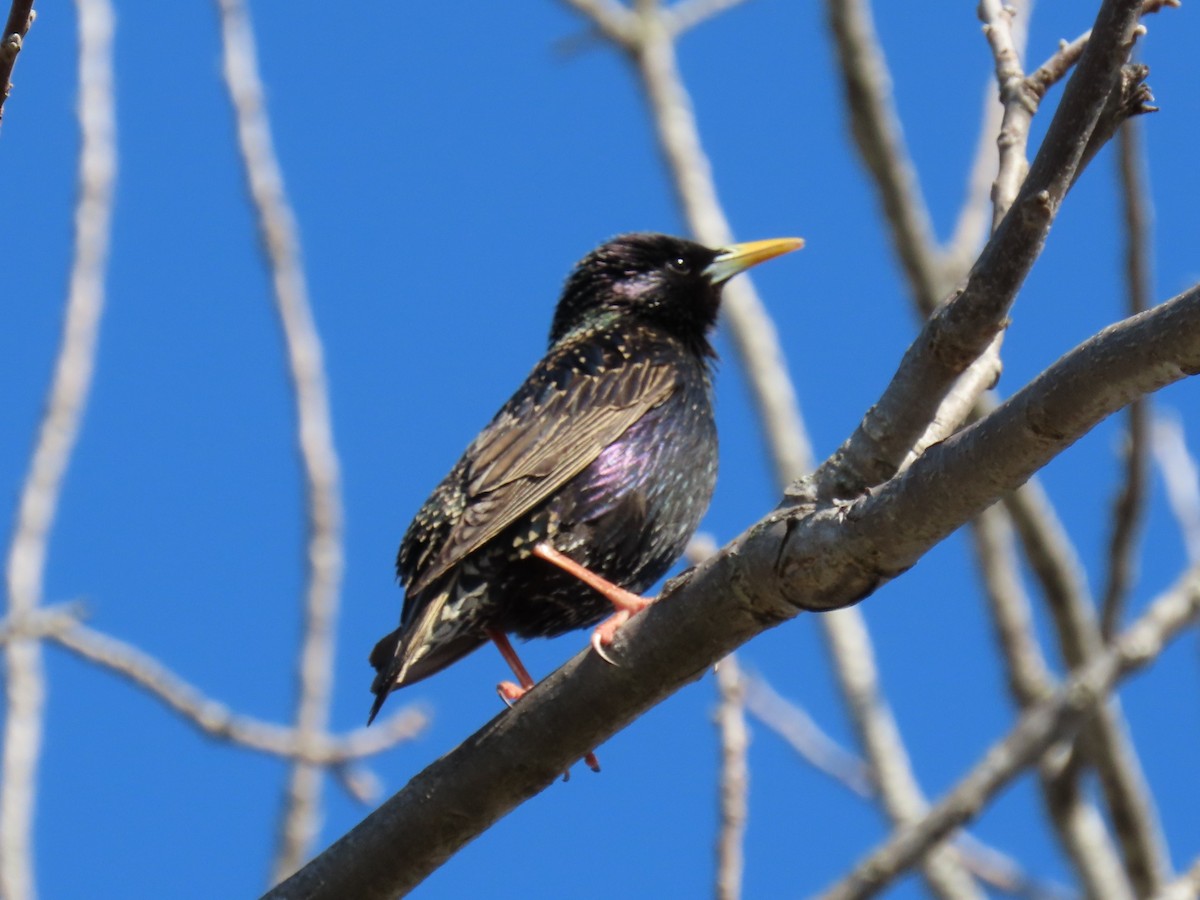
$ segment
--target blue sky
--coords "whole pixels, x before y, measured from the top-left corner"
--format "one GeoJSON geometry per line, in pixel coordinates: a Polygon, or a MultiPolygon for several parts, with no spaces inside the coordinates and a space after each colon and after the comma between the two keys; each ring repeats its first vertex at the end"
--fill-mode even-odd
{"type": "MultiPolygon", "coordinates": [[[[361,725],[370,703],[368,649],[399,617],[391,560],[411,514],[542,352],[559,284],[576,258],[622,230],[683,230],[636,84],[622,58],[599,46],[563,53],[582,25],[559,4],[355,4],[352,14],[305,2],[252,5],[277,150],[300,225],[314,310],[324,341],[345,491],[347,552],[333,722],[340,731],[361,725]]],[[[283,352],[233,140],[212,3],[118,4],[116,68],[120,168],[108,295],[93,393],[51,543],[47,601],[85,600],[95,626],[138,645],[235,710],[278,722],[290,717],[302,574],[302,495],[283,352]]],[[[740,240],[802,234],[806,250],[755,271],[756,284],[776,319],[818,455],[834,450],[887,382],[913,330],[905,289],[847,134],[820,5],[754,0],[687,35],[678,49],[726,210],[740,240]]],[[[208,741],[147,696],[51,647],[46,741],[37,824],[38,872],[43,897],[250,897],[265,886],[285,768],[279,761],[208,741]]],[[[689,687],[600,748],[603,775],[581,771],[511,814],[431,877],[416,896],[604,897],[709,894],[716,820],[712,677],[689,687]]],[[[75,21],[67,4],[39,4],[0,133],[6,216],[0,477],[10,509],[24,474],[58,339],[69,254],[75,159],[75,21]]],[[[956,535],[865,604],[887,690],[927,793],[945,790],[1014,719],[964,539],[956,535]]],[[[926,14],[882,2],[877,14],[907,135],[940,236],[948,235],[963,192],[991,60],[971,3],[926,14]]],[[[1121,238],[1112,152],[1102,153],[1073,192],[1013,313],[1000,389],[1009,394],[1064,351],[1123,314],[1121,238]]],[[[800,896],[823,887],[887,831],[880,814],[812,771],[761,726],[753,728],[746,896],[800,896]]],[[[1195,205],[1200,106],[1193,61],[1200,25],[1190,7],[1153,17],[1141,50],[1162,112],[1143,121],[1156,209],[1156,298],[1165,299],[1200,279],[1195,205]]],[[[1192,632],[1121,693],[1179,867],[1200,853],[1194,749],[1200,742],[1196,639],[1192,632]]],[[[503,662],[489,648],[389,701],[423,703],[435,717],[427,733],[370,763],[390,792],[495,715],[503,662]]],[[[743,383],[725,339],[717,398],[723,469],[705,529],[727,541],[777,502],[743,383]]],[[[1120,432],[1107,422],[1043,473],[1096,585],[1101,583],[1120,432]]],[[[842,741],[853,742],[812,616],[805,616],[747,645],[741,657],[842,741]]],[[[976,832],[1046,879],[1066,877],[1027,776],[984,815],[976,832]]],[[[1156,477],[1134,611],[1177,577],[1185,555],[1156,477]]],[[[1029,58],[1038,62],[1091,24],[1081,4],[1042,4],[1033,19],[1029,58]]],[[[582,632],[522,649],[536,678],[584,646],[582,632]]],[[[1200,448],[1200,393],[1187,383],[1160,394],[1200,448]]],[[[331,785],[322,845],[346,831],[367,812],[331,785]]],[[[893,896],[920,896],[911,878],[893,896]]]]}

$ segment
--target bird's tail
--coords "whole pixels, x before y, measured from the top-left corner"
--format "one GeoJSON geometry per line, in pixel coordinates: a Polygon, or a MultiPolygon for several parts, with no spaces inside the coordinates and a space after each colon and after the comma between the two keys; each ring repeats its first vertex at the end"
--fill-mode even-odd
{"type": "Polygon", "coordinates": [[[377,642],[370,655],[369,662],[377,670],[371,688],[375,696],[367,721],[368,726],[373,722],[393,688],[397,686],[393,670],[398,657],[398,651],[403,635],[403,628],[398,628],[377,642]]]}
{"type": "Polygon", "coordinates": [[[368,725],[374,720],[390,692],[428,677],[463,657],[486,641],[486,636],[470,628],[438,627],[442,620],[442,611],[454,588],[452,584],[421,608],[414,621],[405,623],[379,641],[370,654],[370,664],[377,670],[371,689],[376,695],[368,720],[368,725]]]}

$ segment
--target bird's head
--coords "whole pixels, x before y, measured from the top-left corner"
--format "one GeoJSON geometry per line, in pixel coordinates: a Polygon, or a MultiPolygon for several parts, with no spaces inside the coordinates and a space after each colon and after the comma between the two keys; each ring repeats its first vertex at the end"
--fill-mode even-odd
{"type": "Polygon", "coordinates": [[[791,238],[751,242],[714,249],[680,238],[655,233],[636,233],[617,236],[584,257],[569,276],[556,310],[550,334],[551,345],[573,334],[627,322],[646,323],[658,328],[710,354],[706,336],[716,321],[723,284],[733,276],[758,263],[803,246],[803,240],[791,238]]]}

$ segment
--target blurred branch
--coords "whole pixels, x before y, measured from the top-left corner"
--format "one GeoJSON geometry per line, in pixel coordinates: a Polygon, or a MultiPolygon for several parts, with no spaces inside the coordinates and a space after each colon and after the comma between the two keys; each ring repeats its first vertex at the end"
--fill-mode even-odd
{"type": "MultiPolygon", "coordinates": [[[[79,89],[77,111],[81,134],[74,227],[74,250],[63,329],[53,378],[26,478],[22,487],[6,567],[9,617],[21,617],[35,613],[41,603],[49,537],[70,458],[79,432],[93,372],[104,298],[104,281],[108,257],[116,163],[114,98],[112,88],[112,49],[113,15],[109,0],[78,0],[79,36],[79,89]]],[[[41,748],[45,687],[41,648],[36,640],[16,637],[5,646],[5,686],[6,708],[0,801],[0,894],[9,900],[24,900],[35,895],[32,836],[38,762],[41,748]]]]}
{"type": "Polygon", "coordinates": [[[672,36],[677,37],[708,20],[713,18],[728,10],[747,2],[747,0],[681,0],[671,6],[663,9],[661,13],[672,36]]]}
{"type": "MultiPolygon", "coordinates": [[[[958,214],[953,232],[942,248],[943,277],[948,285],[959,281],[968,271],[991,228],[991,218],[987,213],[991,189],[999,161],[996,137],[1000,131],[1003,115],[1003,106],[996,99],[997,86],[992,80],[985,89],[983,111],[966,192],[958,214]]],[[[1019,13],[1014,23],[1014,35],[1023,49],[1029,15],[1019,13]]],[[[1017,8],[1028,11],[1030,5],[1026,4],[1017,8]]]]}
{"type": "MultiPolygon", "coordinates": [[[[1020,569],[1010,519],[998,505],[985,510],[971,522],[976,554],[997,635],[1000,642],[1010,689],[1020,708],[1025,711],[1049,697],[1058,687],[1042,654],[1034,632],[1031,604],[1018,575],[1020,569]]],[[[1046,752],[1037,762],[1041,791],[1051,824],[1080,877],[1087,896],[1096,900],[1133,900],[1133,892],[1100,814],[1081,789],[1078,766],[1057,764],[1063,753],[1046,752]]]]}
{"type": "Polygon", "coordinates": [[[628,50],[633,47],[636,37],[636,18],[633,12],[616,0],[564,0],[590,22],[602,36],[619,47],[628,50]]]}
{"type": "Polygon", "coordinates": [[[854,139],[880,197],[896,252],[905,270],[917,304],[924,316],[932,314],[947,286],[943,282],[929,212],[903,136],[903,130],[892,99],[890,73],[876,34],[868,0],[826,0],[826,12],[837,52],[844,98],[854,139]]]}
{"type": "MultiPolygon", "coordinates": [[[[1106,584],[1102,594],[1101,632],[1105,638],[1111,637],[1118,628],[1125,599],[1135,578],[1137,543],[1145,510],[1148,478],[1149,402],[1140,400],[1129,406],[1122,454],[1124,458],[1124,478],[1113,505],[1113,520],[1110,535],[1106,584]]],[[[1140,129],[1136,121],[1127,121],[1118,133],[1118,168],[1124,212],[1127,310],[1134,314],[1148,308],[1152,291],[1150,268],[1150,226],[1152,214],[1149,205],[1145,166],[1139,135],[1140,129]]]]}
{"type": "Polygon", "coordinates": [[[12,89],[11,76],[17,57],[22,49],[24,39],[33,23],[36,15],[33,10],[33,0],[13,0],[3,32],[0,36],[0,123],[3,117],[3,107],[12,89]]]}
{"type": "Polygon", "coordinates": [[[761,677],[742,674],[745,707],[753,716],[786,742],[795,752],[811,766],[844,786],[860,797],[870,799],[877,794],[870,767],[861,758],[845,749],[828,735],[803,708],[784,699],[761,677]]]}
{"type": "Polygon", "coordinates": [[[1200,896],[1200,856],[1192,864],[1187,871],[1168,884],[1155,896],[1155,900],[1194,900],[1200,896]]]}
{"type": "Polygon", "coordinates": [[[1099,656],[1075,672],[1059,692],[1024,713],[1014,728],[990,748],[979,763],[916,824],[897,831],[860,861],[848,877],[821,896],[825,900],[856,900],[877,894],[944,837],[978,813],[994,795],[1050,747],[1052,743],[1079,725],[1098,702],[1104,699],[1120,679],[1153,661],[1176,634],[1200,614],[1200,570],[1189,571],[1170,591],[1156,599],[1144,615],[1099,656]]]}
{"type": "MultiPolygon", "coordinates": [[[[1169,870],[1169,857],[1155,807],[1116,697],[1098,707],[1096,714],[1085,723],[1082,734],[1083,746],[1091,763],[1095,766],[1133,885],[1140,897],[1153,893],[1169,870]]],[[[1027,556],[1043,588],[1055,626],[1063,658],[1070,669],[1080,668],[1098,655],[1104,643],[1096,612],[1079,560],[1048,499],[1036,482],[1031,482],[1004,498],[1027,556]]]]}
{"type": "Polygon", "coordinates": [[[318,767],[343,764],[374,755],[416,736],[427,724],[428,716],[418,708],[405,708],[371,728],[359,728],[343,736],[321,733],[315,736],[305,734],[299,727],[288,728],[234,713],[224,704],[205,695],[153,657],[132,645],[89,628],[60,613],[39,624],[46,636],[78,656],[109,670],[148,692],[205,734],[260,752],[318,767]]]}
{"type": "MultiPolygon", "coordinates": [[[[339,476],[321,344],[308,297],[296,221],[286,194],[282,171],[274,151],[258,67],[253,30],[244,0],[218,0],[224,52],[224,74],[237,124],[237,137],[251,197],[257,210],[259,228],[271,270],[276,306],[285,340],[298,417],[298,444],[306,480],[308,531],[306,588],[302,643],[297,667],[297,732],[301,743],[316,744],[329,723],[340,584],[343,567],[342,532],[343,517],[339,476]]],[[[310,852],[319,828],[321,769],[298,760],[291,771],[281,818],[281,834],[274,867],[275,881],[294,871],[310,852]]]]}
{"type": "MultiPolygon", "coordinates": [[[[916,780],[897,722],[883,694],[865,618],[857,608],[832,610],[820,617],[832,650],[832,659],[845,702],[871,770],[882,806],[894,826],[901,826],[925,815],[928,803],[916,780]]],[[[949,898],[983,896],[955,850],[949,844],[931,848],[921,862],[921,872],[934,896],[949,898]]]]}
{"type": "Polygon", "coordinates": [[[1004,326],[1017,292],[1042,247],[1060,205],[1073,180],[1092,133],[1109,101],[1127,56],[1140,5],[1136,0],[1107,0],[1101,7],[1092,37],[1054,115],[1036,159],[1013,204],[983,250],[964,286],[937,310],[904,357],[891,383],[852,435],[797,491],[797,496],[822,498],[850,497],[893,476],[963,371],[981,355],[1004,326]]]}
{"type": "MultiPolygon", "coordinates": [[[[304,741],[298,729],[271,724],[252,717],[233,713],[226,705],[209,697],[146,652],[130,644],[86,626],[79,621],[81,611],[78,604],[63,604],[0,620],[0,645],[20,639],[49,639],[84,660],[104,668],[150,694],[208,736],[266,754],[322,766],[344,766],[379,753],[416,736],[427,725],[428,715],[418,707],[407,707],[369,729],[362,727],[342,736],[322,734],[315,743],[304,741]]],[[[351,793],[358,795],[362,792],[352,788],[351,793]]]]}
{"type": "Polygon", "coordinates": [[[1187,447],[1182,421],[1178,416],[1161,414],[1156,417],[1153,429],[1153,452],[1166,488],[1169,504],[1179,525],[1188,559],[1193,563],[1200,562],[1200,469],[1187,447]]]}
{"type": "MultiPolygon", "coordinates": [[[[1028,85],[1019,62],[1025,36],[1023,9],[985,0],[978,7],[996,62],[996,73],[1003,109],[999,139],[1000,169],[993,191],[995,223],[999,226],[1019,193],[1028,198],[1026,149],[1029,127],[1041,96],[1028,85]],[[1022,27],[1013,29],[1014,16],[1021,19],[1022,27]]],[[[1141,864],[1133,866],[1144,874],[1152,869],[1155,822],[1149,798],[1137,795],[1142,782],[1135,754],[1124,738],[1123,726],[1115,709],[1106,713],[1107,727],[1096,729],[1104,744],[1100,751],[1114,816],[1129,832],[1143,835],[1124,840],[1141,864]]],[[[1089,883],[1101,883],[1114,866],[1107,860],[1102,864],[1084,858],[1081,852],[1085,844],[1103,852],[1098,819],[1087,803],[1046,770],[1042,785],[1062,839],[1089,883]],[[1083,840],[1093,834],[1097,840],[1083,840]]],[[[998,332],[986,352],[971,364],[972,378],[959,377],[934,412],[924,434],[905,454],[900,466],[908,465],[929,445],[951,433],[999,373],[998,332]]],[[[1122,67],[1114,89],[1109,91],[1092,124],[1093,131],[1079,150],[1079,134],[1064,133],[1057,137],[1077,140],[1075,169],[1061,189],[1065,191],[1095,149],[1108,138],[1114,123],[1143,110],[1146,95],[1140,81],[1145,72],[1122,67]]],[[[897,245],[923,245],[926,255],[933,254],[932,239],[890,214],[893,234],[900,232],[897,245]]],[[[905,265],[916,297],[937,297],[941,287],[929,272],[905,265]]],[[[1016,634],[1002,634],[1002,646],[1009,652],[1039,653],[1031,631],[1027,631],[1023,648],[1016,645],[1016,634]]],[[[871,159],[869,150],[863,150],[868,166],[886,197],[888,190],[888,170],[871,159]]],[[[874,107],[851,116],[883,119],[892,114],[885,95],[874,107]]],[[[1009,655],[1010,677],[1018,682],[1030,675],[1012,667],[1029,664],[1029,659],[1015,660],[1009,655]]],[[[1069,98],[1065,97],[1054,122],[1069,121],[1073,114],[1065,109],[1069,98]]],[[[1120,66],[1126,51],[1116,42],[1110,62],[1120,66]]],[[[1056,136],[1054,123],[1038,158],[1043,159],[1056,136]]],[[[898,152],[878,142],[876,155],[885,159],[898,152]]],[[[868,434],[888,433],[888,424],[874,422],[868,434]]],[[[986,574],[992,594],[997,590],[998,572],[986,574]]],[[[908,191],[905,203],[921,203],[919,191],[908,191]]],[[[954,258],[948,257],[945,276],[954,280],[961,274],[949,268],[954,258]]],[[[1132,21],[1127,11],[1123,28],[1132,36],[1132,21]]],[[[874,49],[875,67],[883,68],[881,51],[874,49]]],[[[1080,616],[1064,617],[1067,625],[1079,622],[1080,616]]],[[[1094,90],[1091,103],[1094,109],[1101,94],[1094,90]]],[[[871,442],[863,441],[864,452],[871,452],[871,442]]],[[[900,406],[895,414],[904,415],[906,410],[900,406]]],[[[888,477],[886,468],[878,474],[888,477]]],[[[852,73],[846,80],[854,84],[852,73]]],[[[881,457],[871,456],[872,464],[881,457]]],[[[856,133],[865,129],[856,125],[856,133]]]]}
{"type": "MultiPolygon", "coordinates": [[[[763,678],[743,673],[746,708],[753,717],[785,741],[804,761],[864,799],[874,798],[877,792],[865,762],[842,747],[822,730],[803,708],[783,698],[763,678]]],[[[1063,889],[1030,879],[1013,858],[963,831],[952,841],[967,868],[978,878],[998,890],[1016,896],[1044,898],[1069,894],[1063,889]]]]}
{"type": "MultiPolygon", "coordinates": [[[[669,27],[665,27],[657,3],[645,3],[639,9],[641,29],[634,53],[663,151],[689,226],[698,239],[715,247],[730,242],[732,233],[717,196],[710,165],[704,153],[691,104],[679,73],[669,27]]],[[[778,482],[783,485],[811,467],[812,455],[787,368],[772,322],[747,279],[740,279],[725,290],[724,313],[741,362],[749,377],[778,482]]],[[[941,857],[930,864],[930,874],[945,896],[972,896],[968,875],[941,857]]],[[[909,798],[915,784],[906,764],[889,764],[882,778],[884,796],[909,798]],[[893,786],[892,774],[905,782],[893,786]]],[[[836,660],[842,660],[841,673],[850,665],[837,648],[850,639],[844,636],[861,614],[853,610],[842,613],[842,621],[822,620],[836,660]]],[[[891,720],[876,683],[863,687],[880,699],[874,709],[891,720]]],[[[855,629],[860,656],[869,651],[869,638],[865,638],[864,624],[855,629]]],[[[899,734],[893,724],[887,746],[879,758],[885,758],[899,743],[899,734]]],[[[888,810],[904,808],[904,799],[897,799],[888,810]]],[[[864,734],[877,735],[880,731],[865,725],[864,734]]]]}
{"type": "MultiPolygon", "coordinates": [[[[607,665],[587,648],[536,685],[522,700],[423,771],[351,831],[268,895],[273,899],[301,896],[311,899],[390,897],[412,888],[462,846],[516,806],[554,783],[567,766],[757,634],[802,612],[838,608],[860,601],[884,582],[908,570],[930,548],[1058,455],[1104,418],[1140,395],[1200,371],[1200,284],[1184,294],[1102,331],[1057,361],[993,413],[932,448],[903,473],[851,502],[815,507],[784,506],[770,513],[710,560],[668,583],[658,601],[623,627],[611,649],[620,665],[607,665]]],[[[1087,689],[1108,688],[1116,666],[1138,663],[1137,647],[1153,653],[1161,631],[1141,629],[1077,678],[1061,703],[1070,718],[1091,704],[1087,689]]],[[[1054,703],[1036,720],[1064,718],[1054,703]]],[[[1157,607],[1150,627],[1158,629],[1157,607]]]]}
{"type": "Polygon", "coordinates": [[[1020,708],[1026,708],[1044,699],[1054,691],[1056,684],[1036,638],[1031,605],[1019,577],[1020,566],[1017,557],[1010,520],[999,507],[989,507],[972,521],[972,535],[976,559],[980,570],[1006,670],[1010,692],[1020,708]]]}
{"type": "Polygon", "coordinates": [[[715,896],[720,900],[737,900],[741,895],[744,860],[743,848],[748,808],[747,802],[749,775],[747,762],[748,732],[746,725],[743,680],[737,657],[731,654],[717,665],[716,675],[719,703],[715,717],[720,739],[721,761],[719,783],[720,824],[716,848],[717,871],[715,896]]]}
{"type": "MultiPolygon", "coordinates": [[[[679,72],[672,39],[657,3],[647,3],[639,8],[637,39],[631,51],[648,103],[661,150],[690,231],[698,241],[716,247],[730,243],[734,234],[718,199],[710,163],[703,149],[691,101],[679,72]]],[[[784,483],[812,466],[812,453],[797,398],[774,324],[747,276],[742,276],[725,286],[721,313],[749,385],[759,419],[762,423],[776,478],[784,483]]]]}

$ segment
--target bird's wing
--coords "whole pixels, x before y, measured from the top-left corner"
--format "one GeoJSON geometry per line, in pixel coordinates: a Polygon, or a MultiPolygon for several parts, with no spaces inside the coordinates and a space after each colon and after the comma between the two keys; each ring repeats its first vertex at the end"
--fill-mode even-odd
{"type": "Polygon", "coordinates": [[[477,438],[464,459],[462,511],[447,528],[439,528],[440,546],[423,548],[423,565],[418,565],[406,592],[411,598],[561,488],[594,461],[604,449],[653,408],[664,402],[677,389],[677,377],[670,366],[648,360],[592,372],[557,369],[544,382],[537,373],[477,438]]]}

